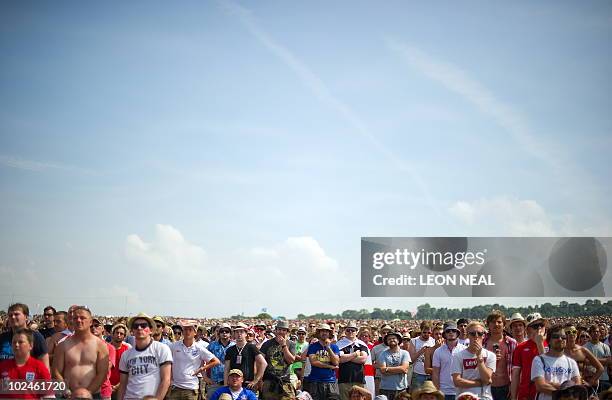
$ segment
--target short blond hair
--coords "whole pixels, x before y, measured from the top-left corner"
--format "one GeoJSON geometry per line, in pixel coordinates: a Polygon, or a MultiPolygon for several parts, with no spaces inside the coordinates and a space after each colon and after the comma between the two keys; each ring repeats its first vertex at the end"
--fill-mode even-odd
{"type": "Polygon", "coordinates": [[[469,332],[473,327],[478,326],[482,328],[484,330],[486,329],[482,322],[477,321],[473,321],[469,323],[466,328],[466,331],[469,332]]]}

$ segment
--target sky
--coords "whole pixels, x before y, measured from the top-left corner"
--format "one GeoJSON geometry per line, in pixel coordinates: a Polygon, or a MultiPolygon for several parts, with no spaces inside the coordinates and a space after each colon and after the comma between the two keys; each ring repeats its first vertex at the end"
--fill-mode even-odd
{"type": "Polygon", "coordinates": [[[25,302],[37,313],[46,305],[88,304],[98,314],[113,315],[139,313],[210,317],[257,314],[264,308],[275,317],[377,307],[410,310],[427,301],[436,308],[494,303],[525,305],[565,299],[476,298],[360,298],[360,239],[371,236],[612,236],[611,182],[612,110],[612,3],[606,1],[430,2],[327,2],[239,1],[129,2],[1,2],[0,8],[0,303],[25,302]]]}

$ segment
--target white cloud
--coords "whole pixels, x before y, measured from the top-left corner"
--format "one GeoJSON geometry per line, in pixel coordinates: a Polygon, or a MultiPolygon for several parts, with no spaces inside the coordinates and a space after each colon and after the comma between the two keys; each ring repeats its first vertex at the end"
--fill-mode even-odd
{"type": "MultiPolygon", "coordinates": [[[[542,206],[533,200],[521,200],[504,197],[497,197],[490,199],[483,198],[473,202],[459,201],[453,204],[449,209],[450,214],[468,226],[469,229],[475,230],[488,229],[484,234],[519,236],[558,236],[567,230],[562,217],[551,217],[542,206]]],[[[475,233],[471,232],[470,235],[476,235],[483,234],[482,230],[475,233]]]]}
{"type": "Polygon", "coordinates": [[[204,249],[187,241],[177,229],[169,225],[157,224],[155,231],[155,236],[152,242],[148,243],[141,239],[138,235],[134,234],[129,235],[126,239],[125,248],[125,255],[128,261],[142,266],[168,272],[173,271],[195,271],[202,270],[205,266],[207,255],[204,249]]]}
{"type": "Polygon", "coordinates": [[[314,238],[310,237],[290,237],[285,241],[270,248],[253,248],[250,253],[255,256],[252,260],[257,264],[259,269],[263,268],[272,271],[279,271],[286,279],[291,280],[296,274],[327,273],[335,273],[338,269],[338,265],[337,261],[327,255],[324,250],[314,238]]]}

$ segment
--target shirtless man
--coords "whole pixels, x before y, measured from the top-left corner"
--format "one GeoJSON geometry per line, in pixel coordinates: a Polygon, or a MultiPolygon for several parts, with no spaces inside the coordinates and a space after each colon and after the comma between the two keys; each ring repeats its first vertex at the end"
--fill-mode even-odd
{"type": "Polygon", "coordinates": [[[565,326],[565,331],[567,338],[567,343],[564,351],[565,355],[569,356],[577,362],[583,383],[587,384],[592,387],[597,388],[599,377],[603,374],[604,368],[597,358],[587,349],[582,346],[580,346],[576,343],[577,335],[577,329],[572,323],[565,326]]]}
{"type": "Polygon", "coordinates": [[[98,338],[91,332],[92,318],[90,310],[84,307],[76,307],[73,312],[74,334],[58,344],[55,352],[53,366],[53,377],[58,380],[66,382],[69,391],[85,388],[91,393],[98,394],[101,386],[107,376],[109,365],[109,354],[106,344],[98,338]]]}

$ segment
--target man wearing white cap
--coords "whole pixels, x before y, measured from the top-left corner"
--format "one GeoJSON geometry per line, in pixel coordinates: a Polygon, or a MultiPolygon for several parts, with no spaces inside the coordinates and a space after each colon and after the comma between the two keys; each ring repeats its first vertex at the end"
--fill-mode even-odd
{"type": "Polygon", "coordinates": [[[439,388],[443,393],[446,400],[454,400],[457,391],[451,376],[451,367],[453,355],[465,349],[466,346],[458,342],[459,335],[460,331],[454,321],[449,321],[444,324],[443,329],[443,335],[445,340],[444,344],[434,351],[432,361],[432,380],[435,386],[439,388]]]}
{"type": "Polygon", "coordinates": [[[512,337],[516,340],[517,344],[519,344],[527,340],[525,336],[526,324],[525,320],[521,314],[522,313],[513,313],[508,323],[507,329],[510,331],[512,337]]]}
{"type": "Polygon", "coordinates": [[[170,343],[170,348],[173,356],[172,379],[172,384],[169,396],[169,400],[197,400],[199,393],[199,381],[196,375],[203,373],[221,362],[208,350],[203,342],[196,342],[195,337],[197,333],[197,321],[193,320],[181,320],[178,324],[182,327],[183,335],[183,340],[170,343]]]}
{"type": "Polygon", "coordinates": [[[229,370],[238,369],[243,372],[243,381],[247,388],[254,390],[257,388],[262,380],[264,372],[267,366],[267,362],[255,344],[247,343],[246,339],[247,331],[247,326],[241,322],[234,327],[235,345],[228,348],[225,355],[224,382],[227,382],[229,370]]]}
{"type": "Polygon", "coordinates": [[[531,368],[533,359],[537,356],[546,352],[547,343],[544,340],[546,321],[539,313],[533,313],[528,315],[526,319],[528,340],[517,345],[513,355],[512,362],[511,396],[511,400],[534,400],[536,396],[536,388],[531,379],[531,368]]]}

